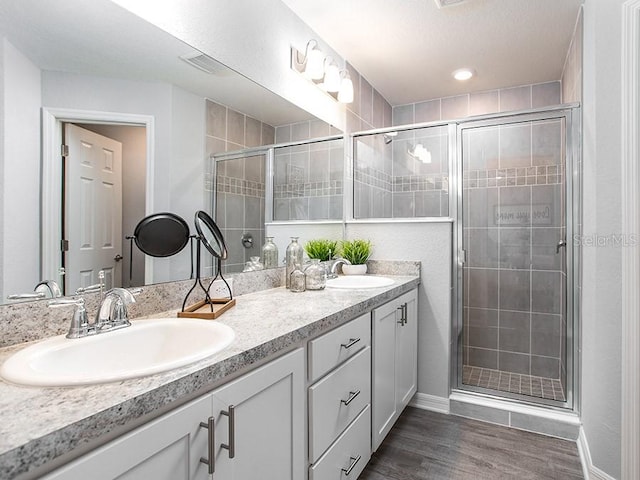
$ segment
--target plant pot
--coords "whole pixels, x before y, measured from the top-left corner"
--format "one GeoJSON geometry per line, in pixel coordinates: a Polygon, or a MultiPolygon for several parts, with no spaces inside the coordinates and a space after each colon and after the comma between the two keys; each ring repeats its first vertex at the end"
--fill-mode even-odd
{"type": "Polygon", "coordinates": [[[363,275],[367,273],[367,266],[366,264],[354,265],[349,265],[343,264],[342,267],[342,273],[346,275],[363,275]]]}

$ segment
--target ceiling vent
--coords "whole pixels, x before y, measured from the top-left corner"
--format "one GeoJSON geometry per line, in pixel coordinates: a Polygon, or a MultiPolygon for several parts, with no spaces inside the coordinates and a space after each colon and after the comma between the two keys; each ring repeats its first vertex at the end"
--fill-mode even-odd
{"type": "Polygon", "coordinates": [[[435,2],[438,7],[439,8],[443,8],[463,3],[464,3],[468,0],[435,0],[435,2]]]}
{"type": "Polygon", "coordinates": [[[201,52],[196,52],[180,56],[181,59],[196,68],[209,74],[220,75],[227,73],[228,68],[213,58],[201,52]]]}

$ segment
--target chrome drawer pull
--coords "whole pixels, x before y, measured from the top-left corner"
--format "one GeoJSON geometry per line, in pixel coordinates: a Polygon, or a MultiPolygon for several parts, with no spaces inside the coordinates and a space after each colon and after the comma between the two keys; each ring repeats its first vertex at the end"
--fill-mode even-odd
{"type": "Polygon", "coordinates": [[[342,468],[341,471],[345,472],[345,476],[348,476],[356,465],[360,460],[361,459],[361,455],[356,456],[358,457],[350,457],[351,464],[350,465],[347,469],[342,468]]]}
{"type": "Polygon", "coordinates": [[[350,395],[348,399],[346,400],[341,400],[341,403],[344,403],[345,406],[347,406],[361,393],[360,390],[358,390],[354,392],[349,392],[350,395]]]}
{"type": "Polygon", "coordinates": [[[201,456],[200,462],[208,465],[208,473],[212,475],[215,471],[215,420],[213,416],[208,418],[208,423],[200,422],[200,427],[208,429],[208,454],[209,460],[201,456]]]}
{"type": "Polygon", "coordinates": [[[232,459],[235,457],[235,406],[230,404],[228,411],[221,411],[220,414],[229,417],[229,444],[221,444],[221,448],[227,449],[229,452],[229,458],[232,459]]]}
{"type": "Polygon", "coordinates": [[[357,343],[362,339],[359,338],[350,338],[348,343],[346,344],[341,344],[341,347],[348,349],[357,343]]]}

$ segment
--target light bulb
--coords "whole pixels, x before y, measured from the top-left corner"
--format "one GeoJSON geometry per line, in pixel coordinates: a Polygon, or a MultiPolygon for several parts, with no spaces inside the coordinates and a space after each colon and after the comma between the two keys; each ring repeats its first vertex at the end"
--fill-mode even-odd
{"type": "Polygon", "coordinates": [[[340,73],[338,67],[332,63],[327,66],[326,71],[324,77],[324,82],[322,85],[323,89],[328,92],[337,92],[340,90],[341,82],[340,73]]]}
{"type": "Polygon", "coordinates": [[[340,88],[338,94],[338,101],[342,103],[352,103],[354,99],[354,89],[352,81],[347,74],[341,81],[340,88]]]}
{"type": "Polygon", "coordinates": [[[314,46],[312,49],[308,51],[304,73],[307,78],[314,80],[318,80],[323,78],[324,72],[324,56],[322,52],[314,46]]]}

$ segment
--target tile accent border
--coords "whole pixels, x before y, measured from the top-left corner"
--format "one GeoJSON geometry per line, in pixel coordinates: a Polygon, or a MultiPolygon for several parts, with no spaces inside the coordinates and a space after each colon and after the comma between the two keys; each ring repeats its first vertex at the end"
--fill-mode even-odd
{"type": "Polygon", "coordinates": [[[463,188],[468,189],[483,188],[501,186],[549,185],[562,184],[564,179],[565,169],[565,165],[550,165],[548,166],[538,166],[514,168],[483,170],[465,170],[463,174],[463,188]]]}

